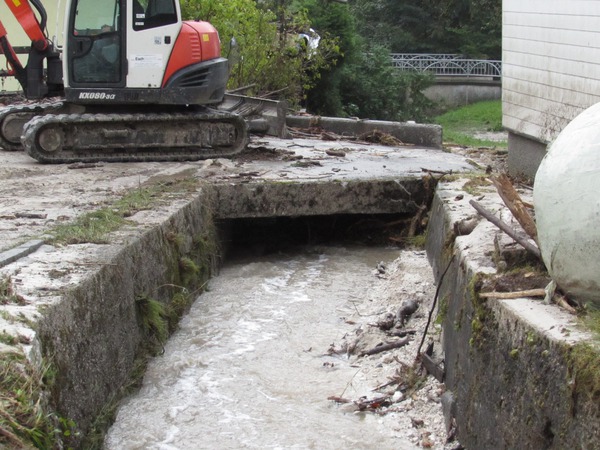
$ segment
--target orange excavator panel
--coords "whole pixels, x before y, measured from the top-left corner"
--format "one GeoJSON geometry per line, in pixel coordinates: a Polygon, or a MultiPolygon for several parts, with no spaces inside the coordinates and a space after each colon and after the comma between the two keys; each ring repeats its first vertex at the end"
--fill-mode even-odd
{"type": "Polygon", "coordinates": [[[207,22],[197,21],[187,21],[182,23],[182,28],[173,48],[165,73],[162,84],[164,88],[171,76],[179,70],[192,64],[220,57],[220,42],[218,34],[215,28],[207,22]]]}

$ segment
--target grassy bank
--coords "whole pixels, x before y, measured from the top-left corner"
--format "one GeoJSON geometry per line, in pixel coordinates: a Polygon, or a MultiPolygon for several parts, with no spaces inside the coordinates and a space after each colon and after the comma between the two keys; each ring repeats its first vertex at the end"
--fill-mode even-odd
{"type": "Polygon", "coordinates": [[[505,148],[507,144],[506,140],[497,141],[489,138],[486,133],[494,133],[502,131],[502,108],[500,99],[495,101],[484,101],[458,108],[447,112],[435,118],[434,122],[443,126],[443,137],[445,143],[472,147],[498,147],[505,148]]]}

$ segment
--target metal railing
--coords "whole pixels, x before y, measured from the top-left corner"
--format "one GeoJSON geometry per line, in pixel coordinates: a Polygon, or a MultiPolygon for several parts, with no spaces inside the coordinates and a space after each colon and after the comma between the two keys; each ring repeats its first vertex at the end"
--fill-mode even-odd
{"type": "Polygon", "coordinates": [[[467,59],[457,54],[403,54],[393,53],[391,56],[393,66],[400,70],[410,70],[433,73],[436,77],[469,77],[500,78],[502,74],[502,62],[498,60],[487,60],[467,59]]]}

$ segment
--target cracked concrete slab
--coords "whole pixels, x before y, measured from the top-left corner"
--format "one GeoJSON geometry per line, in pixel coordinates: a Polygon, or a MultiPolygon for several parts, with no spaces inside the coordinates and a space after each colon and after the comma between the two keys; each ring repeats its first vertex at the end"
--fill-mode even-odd
{"type": "Polygon", "coordinates": [[[391,147],[355,141],[325,141],[314,139],[286,139],[254,137],[247,150],[235,158],[187,162],[173,162],[48,165],[40,164],[22,152],[0,152],[0,234],[3,238],[0,244],[0,251],[5,251],[32,239],[37,239],[57,224],[68,222],[80,215],[107,205],[127,192],[137,188],[149,180],[167,180],[183,174],[211,184],[245,185],[278,181],[288,183],[340,182],[381,180],[418,179],[424,174],[423,170],[462,172],[470,170],[471,166],[464,157],[440,150],[415,146],[391,147]]]}

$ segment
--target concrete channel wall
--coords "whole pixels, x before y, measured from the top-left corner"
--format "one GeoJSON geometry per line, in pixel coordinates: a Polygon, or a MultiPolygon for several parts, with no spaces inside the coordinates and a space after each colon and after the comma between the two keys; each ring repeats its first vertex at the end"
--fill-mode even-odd
{"type": "MultiPolygon", "coordinates": [[[[37,326],[36,342],[39,346],[39,355],[51,364],[56,374],[52,391],[53,399],[61,415],[74,421],[83,437],[93,428],[95,419],[123,395],[146,357],[146,348],[156,344],[156,330],[146,329],[142,323],[144,312],[140,310],[148,306],[148,301],[157,301],[168,307],[167,311],[181,315],[195,298],[200,287],[218,267],[219,251],[219,240],[213,220],[210,196],[202,193],[192,201],[177,202],[165,211],[157,212],[155,225],[146,229],[133,227],[119,232],[111,246],[85,244],[79,249],[92,266],[77,283],[65,287],[64,294],[46,307],[37,326]]],[[[56,259],[70,258],[68,248],[47,250],[56,253],[56,259]]],[[[78,447],[81,443],[75,440],[69,444],[78,447]]]]}
{"type": "MultiPolygon", "coordinates": [[[[464,180],[439,187],[431,209],[427,243],[427,251],[440,287],[440,309],[443,321],[443,346],[446,375],[446,419],[454,421],[461,444],[470,449],[597,449],[600,432],[599,374],[589,371],[597,369],[598,349],[586,346],[593,338],[581,328],[576,317],[555,305],[545,304],[542,299],[521,298],[505,300],[481,297],[481,292],[489,290],[489,285],[498,286],[506,273],[497,268],[507,266],[502,250],[513,245],[492,225],[483,218],[469,234],[460,233],[460,224],[472,221],[474,211],[467,202],[475,197],[463,192],[464,180]]],[[[488,190],[476,193],[487,209],[505,214],[505,220],[511,220],[498,195],[488,190]]]]}
{"type": "MultiPolygon", "coordinates": [[[[495,229],[483,219],[468,236],[455,236],[455,224],[474,215],[466,205],[470,195],[457,202],[457,193],[465,194],[458,184],[439,188],[434,198],[426,248],[441,287],[439,299],[444,306],[444,345],[446,380],[451,406],[447,415],[456,423],[459,441],[468,448],[487,449],[595,448],[600,427],[600,408],[587,383],[577,378],[571,356],[573,346],[589,337],[578,330],[573,318],[556,306],[529,299],[483,301],[478,295],[482,280],[498,273],[493,258],[495,229]],[[449,269],[444,278],[438,279],[449,263],[449,269]]],[[[44,356],[52,355],[57,372],[55,396],[62,414],[73,419],[85,433],[93,426],[92,419],[122,392],[135,368],[146,336],[140,330],[135,302],[146,295],[169,305],[183,285],[190,293],[199,286],[186,285],[180,262],[182,258],[191,258],[209,274],[207,264],[215,268],[215,254],[206,260],[206,248],[217,248],[219,243],[213,220],[232,215],[229,208],[220,209],[218,198],[232,198],[231,185],[204,189],[195,199],[168,211],[148,231],[124,230],[115,246],[90,246],[90,259],[101,262],[102,268],[91,272],[58,302],[47,309],[39,328],[39,338],[44,356]]],[[[273,215],[268,199],[281,197],[281,185],[261,186],[259,200],[263,213],[249,215],[255,217],[273,215]]],[[[377,205],[378,210],[414,212],[415,203],[396,203],[392,195],[387,206],[377,205]]],[[[324,198],[332,198],[325,184],[320,183],[322,192],[309,191],[324,198]]],[[[307,185],[287,185],[287,196],[292,188],[303,192],[307,185]]],[[[500,201],[488,193],[487,206],[492,207],[500,201]]],[[[287,208],[282,215],[293,214],[293,208],[287,208]]]]}

